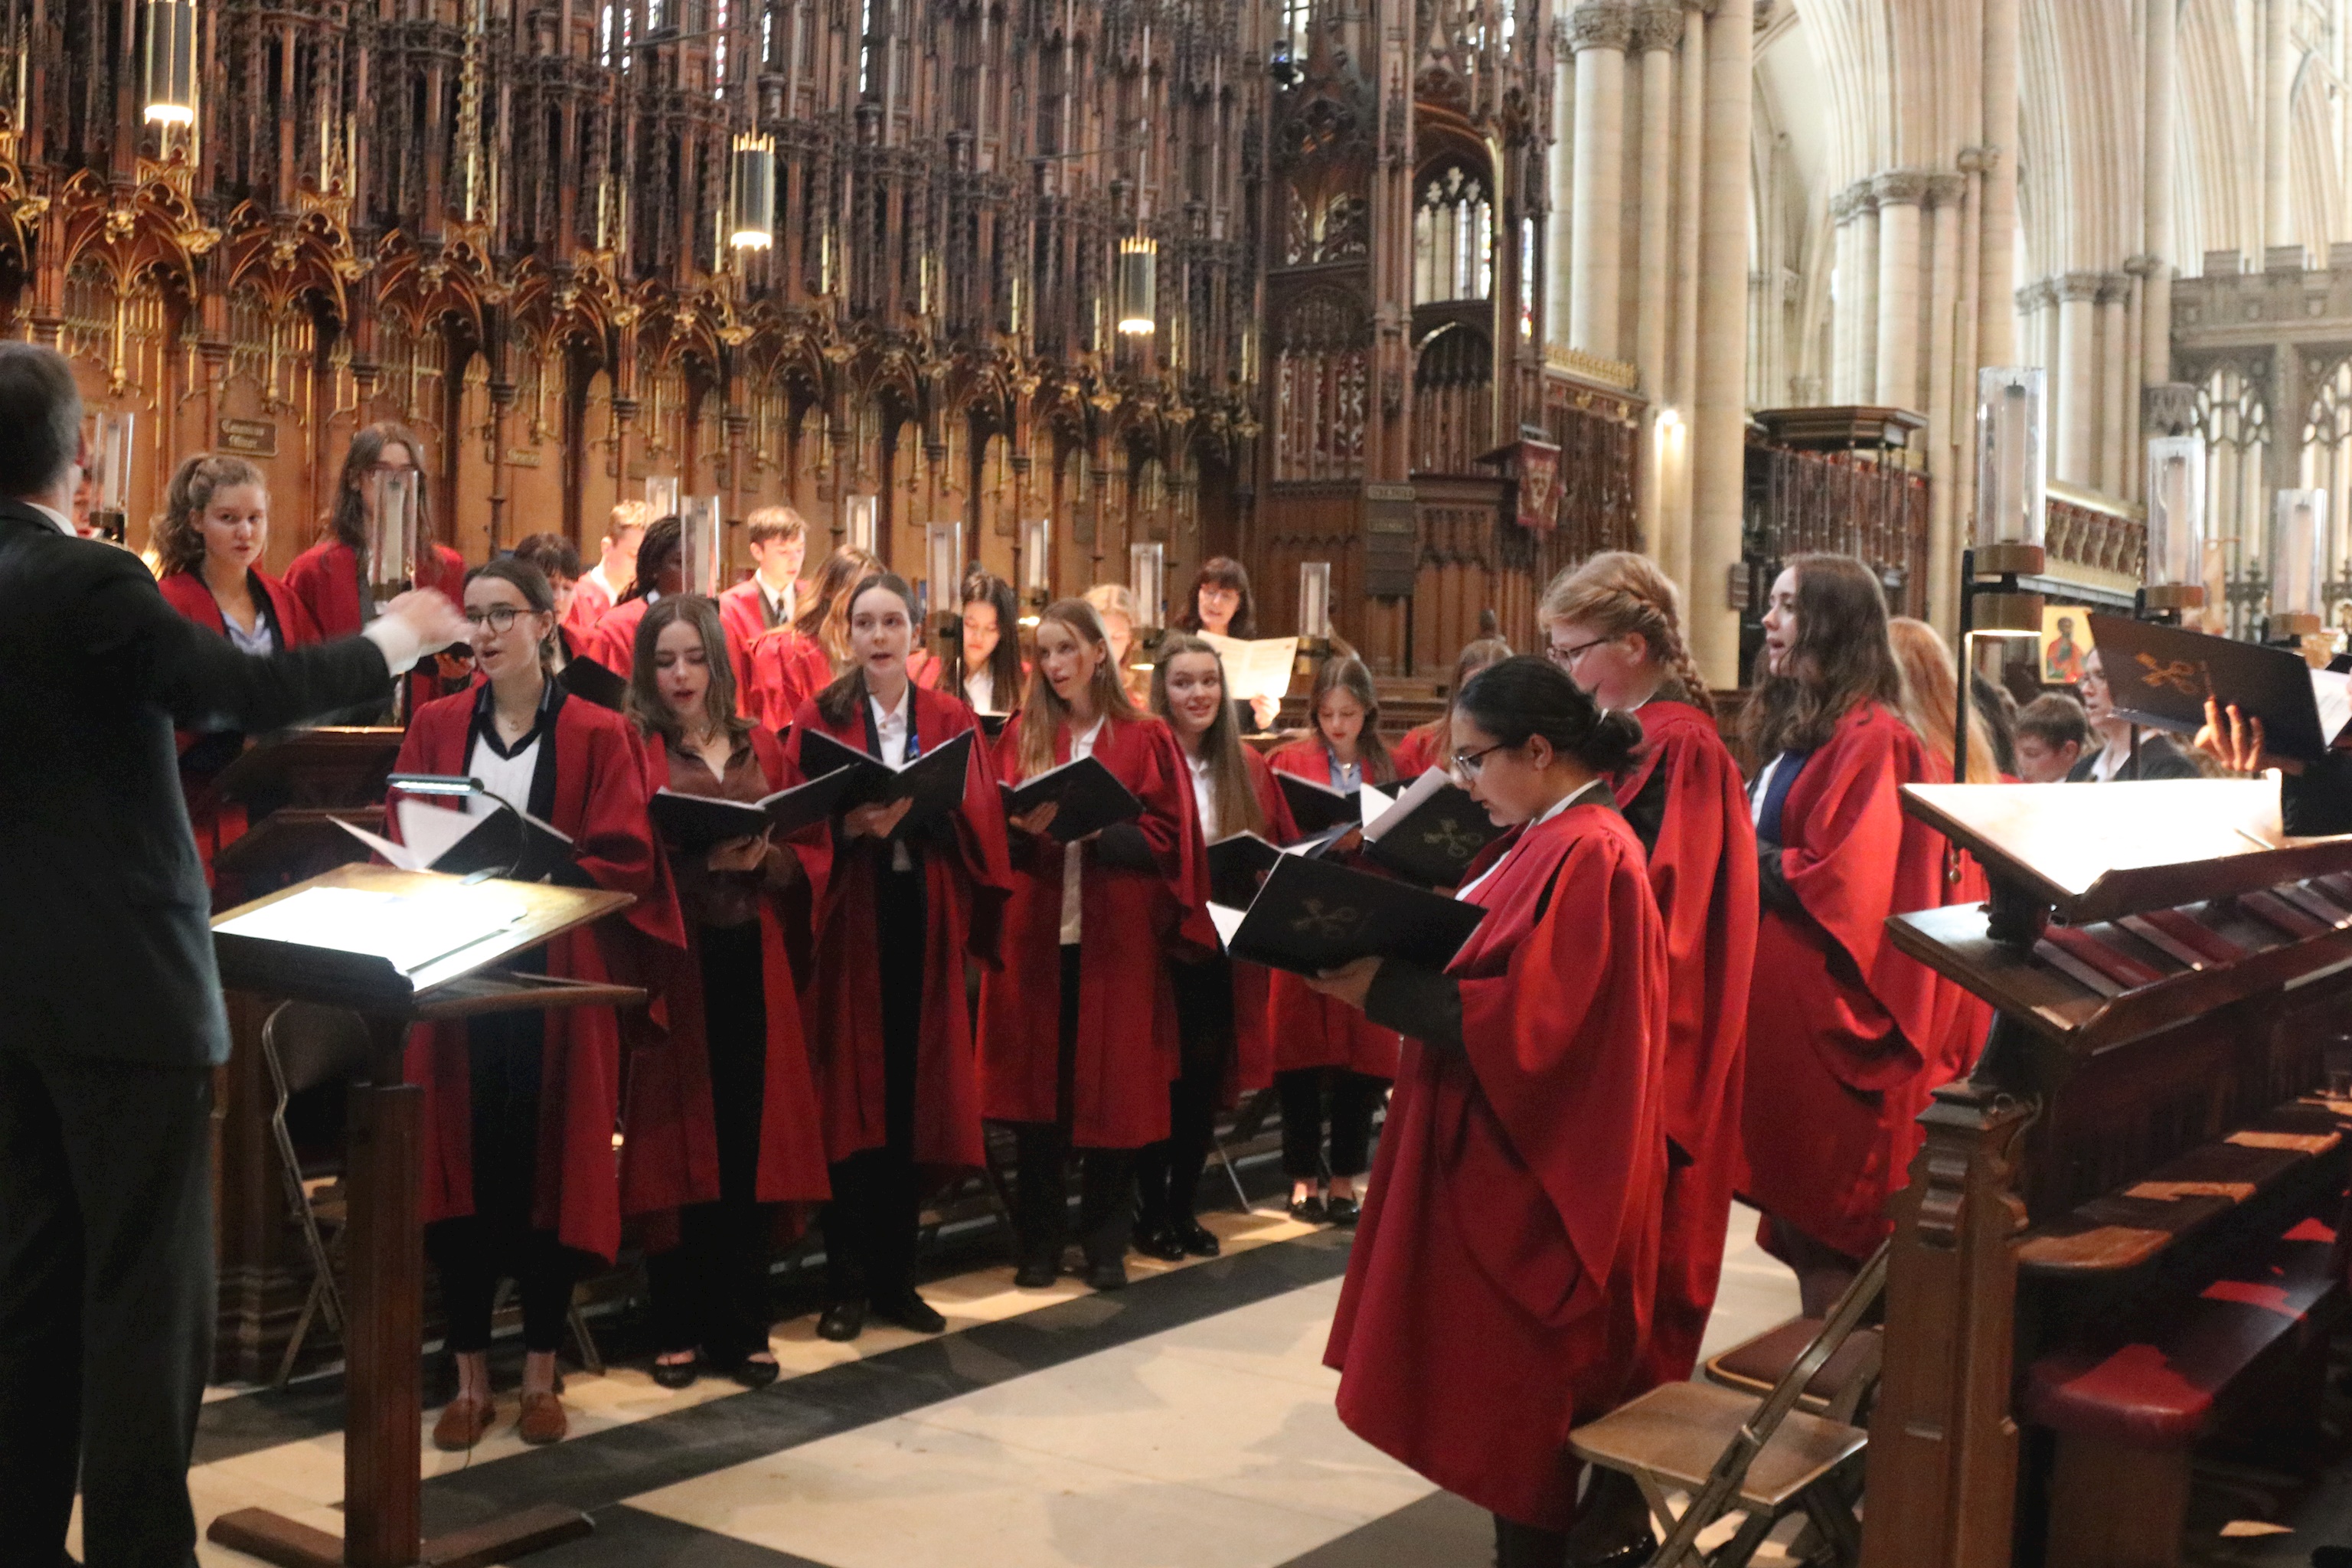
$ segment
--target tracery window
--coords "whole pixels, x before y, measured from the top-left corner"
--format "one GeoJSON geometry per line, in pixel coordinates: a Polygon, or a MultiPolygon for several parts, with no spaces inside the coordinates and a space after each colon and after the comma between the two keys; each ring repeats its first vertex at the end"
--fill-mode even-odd
{"type": "Polygon", "coordinates": [[[1455,162],[1423,182],[1416,205],[1414,222],[1414,300],[1416,303],[1488,299],[1492,291],[1492,205],[1482,179],[1455,162]]]}
{"type": "Polygon", "coordinates": [[[1361,304],[1337,289],[1322,288],[1307,294],[1291,306],[1282,320],[1276,373],[1275,478],[1278,482],[1354,479],[1361,475],[1369,382],[1369,332],[1361,304]]]}

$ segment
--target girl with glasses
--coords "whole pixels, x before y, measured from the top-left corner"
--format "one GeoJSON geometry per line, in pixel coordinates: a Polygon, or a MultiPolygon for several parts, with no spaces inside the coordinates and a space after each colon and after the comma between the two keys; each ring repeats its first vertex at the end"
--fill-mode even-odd
{"type": "Polygon", "coordinates": [[[1596,1490],[1581,1507],[1569,1431],[1623,1401],[1648,1325],[1666,1152],[1659,1102],[1669,1003],[1665,936],[1636,835],[1616,808],[1609,780],[1632,766],[1642,730],[1629,715],[1605,711],[1545,658],[1521,655],[1474,677],[1456,700],[1452,736],[1472,794],[1508,833],[1483,854],[1458,896],[1487,914],[1444,972],[1368,958],[1314,982],[1325,995],[1410,1037],[1325,1357],[1342,1374],[1337,1404],[1342,1422],[1375,1447],[1495,1515],[1499,1568],[1647,1561],[1646,1508],[1641,1499],[1596,1490]]]}
{"type": "MultiPolygon", "coordinates": [[[[1284,1169],[1291,1183],[1290,1215],[1305,1223],[1352,1226],[1360,1211],[1356,1184],[1370,1167],[1372,1121],[1396,1070],[1400,1038],[1352,1009],[1318,994],[1297,975],[1276,973],[1270,986],[1271,1027],[1282,1116],[1284,1169]],[[1324,1147],[1326,1091],[1329,1099],[1328,1179],[1324,1147]]],[[[1380,707],[1371,677],[1360,659],[1337,655],[1324,662],[1311,690],[1315,733],[1276,750],[1268,760],[1272,767],[1341,791],[1393,784],[1398,773],[1378,731],[1380,707]]]]}
{"type": "MultiPolygon", "coordinates": [[[[652,1375],[662,1387],[688,1387],[705,1364],[747,1387],[763,1387],[779,1374],[770,1346],[769,1275],[775,1237],[830,1194],[819,1114],[787,943],[792,905],[806,879],[794,850],[763,834],[667,858],[676,887],[686,945],[654,947],[646,956],[647,981],[666,1012],[667,1032],[631,1053],[621,1180],[623,1213],[646,1215],[647,1273],[657,1352],[652,1375]]],[[[700,595],[669,595],[641,619],[626,710],[645,747],[647,788],[752,804],[796,781],[781,741],[737,714],[728,638],[718,605],[700,595]]]]}
{"type": "MultiPolygon", "coordinates": [[[[536,1013],[506,1013],[419,1026],[407,1047],[407,1079],[422,1088],[425,1247],[440,1277],[459,1387],[432,1430],[437,1448],[470,1449],[495,1420],[487,1362],[494,1290],[502,1276],[517,1280],[524,1321],[520,1436],[531,1444],[557,1442],[568,1432],[555,1363],[575,1280],[589,1259],[609,1267],[619,1248],[621,1213],[613,1144],[620,1071],[619,1026],[612,1007],[593,1005],[536,1013]]],[[[473,569],[463,592],[481,685],[424,705],[411,721],[394,771],[478,778],[493,795],[571,837],[571,858],[553,872],[554,880],[631,893],[637,900],[612,926],[572,931],[509,964],[512,969],[594,982],[607,978],[606,946],[635,936],[678,948],[685,942],[666,870],[651,837],[642,751],[634,727],[620,714],[568,695],[548,672],[556,619],[551,589],[538,569],[509,555],[473,569]]],[[[501,807],[476,795],[463,808],[483,816],[501,807]]]]}
{"type": "MultiPolygon", "coordinates": [[[[830,828],[804,1012],[822,1105],[834,1199],[824,1214],[828,1293],[816,1332],[834,1342],[856,1339],[870,1313],[919,1332],[940,1332],[946,1322],[916,1291],[914,1268],[921,1204],[929,1194],[986,1166],[980,1087],[965,980],[966,958],[991,969],[997,963],[997,918],[1011,883],[1002,805],[981,735],[974,736],[959,810],[922,831],[901,831],[907,807],[858,806],[830,828]]],[[[870,573],[847,594],[851,665],[798,710],[784,745],[798,767],[802,736],[817,732],[896,765],[918,759],[978,727],[970,708],[951,695],[917,686],[907,667],[917,627],[911,588],[894,574],[870,573]]]]}
{"type": "MultiPolygon", "coordinates": [[[[1758,925],[1756,841],[1739,768],[1719,735],[1708,690],[1683,640],[1678,591],[1652,561],[1631,552],[1598,553],[1549,585],[1538,607],[1552,661],[1601,708],[1635,716],[1645,741],[1633,763],[1610,776],[1616,804],[1640,840],[1666,932],[1669,999],[1662,1109],[1669,1152],[1655,1314],[1633,1392],[1690,1378],[1716,1297],[1739,1157],[1742,1055],[1758,925]]],[[[1624,1479],[1604,1471],[1596,1485],[1619,1485],[1624,1479]]]]}

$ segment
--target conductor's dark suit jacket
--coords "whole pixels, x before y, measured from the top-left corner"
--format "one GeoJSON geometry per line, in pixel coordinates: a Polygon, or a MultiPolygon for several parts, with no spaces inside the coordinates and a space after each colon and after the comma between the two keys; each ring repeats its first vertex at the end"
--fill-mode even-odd
{"type": "Polygon", "coordinates": [[[139,558],[107,543],[68,536],[32,507],[0,499],[0,1029],[12,1046],[35,1053],[194,1068],[226,1060],[229,1040],[208,929],[208,897],[178,779],[173,726],[265,731],[384,698],[391,676],[376,645],[359,637],[257,658],[173,611],[139,558]]]}

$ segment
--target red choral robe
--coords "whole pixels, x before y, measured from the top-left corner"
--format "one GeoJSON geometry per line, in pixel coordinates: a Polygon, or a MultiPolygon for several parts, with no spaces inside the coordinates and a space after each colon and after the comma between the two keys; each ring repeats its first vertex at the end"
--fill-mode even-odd
{"type": "MultiPolygon", "coordinates": [[[[913,1131],[915,1162],[941,1181],[986,1168],[979,1069],[965,984],[965,956],[996,970],[1003,904],[1013,885],[1002,805],[988,752],[977,737],[970,755],[962,806],[953,820],[954,849],[910,844],[922,875],[926,928],[913,1131]]],[[[819,903],[810,985],[801,1002],[823,1109],[825,1156],[835,1163],[887,1142],[880,970],[877,948],[877,872],[865,845],[846,853],[826,845],[832,864],[819,903]]],[[[977,725],[964,703],[937,692],[913,689],[912,725],[925,754],[977,725]]],[[[863,714],[834,726],[808,700],[801,705],[784,745],[797,768],[801,734],[818,731],[862,752],[867,745],[863,714]]]]}
{"type": "MultiPolygon", "coordinates": [[[[1158,861],[1156,873],[1104,866],[1089,845],[1085,851],[1081,886],[1082,933],[1071,1138],[1077,1148],[1133,1149],[1164,1139],[1170,1131],[1169,1088],[1181,1064],[1166,947],[1182,939],[1211,946],[1204,854],[1186,763],[1172,732],[1157,718],[1132,721],[1106,720],[1093,754],[1143,803],[1139,826],[1158,861]]],[[[984,1115],[1006,1122],[1051,1123],[1056,1119],[1064,847],[1050,836],[1014,836],[1013,889],[1004,911],[1002,971],[983,975],[981,998],[981,1071],[984,1115]]],[[[1021,780],[1019,731],[1027,716],[1009,721],[995,753],[1001,780],[1021,780]]],[[[1056,762],[1070,759],[1067,731],[1056,736],[1056,762]]]]}
{"type": "MultiPolygon", "coordinates": [[[[1358,1009],[1312,990],[1299,976],[1279,972],[1271,977],[1269,1001],[1276,1072],[1336,1068],[1382,1079],[1394,1079],[1398,1068],[1401,1036],[1374,1025],[1358,1009]]],[[[1272,769],[1327,784],[1329,780],[1328,752],[1319,737],[1311,737],[1276,748],[1267,759],[1272,769]]]]}
{"type": "Polygon", "coordinates": [[[799,708],[835,679],[830,663],[816,642],[785,626],[760,636],[748,646],[739,694],[739,710],[768,731],[780,731],[792,721],[799,708]]]}
{"type": "MultiPolygon", "coordinates": [[[[218,801],[207,795],[189,801],[192,825],[209,885],[214,859],[219,850],[244,834],[248,824],[243,805],[218,801]]],[[[158,585],[163,598],[184,617],[226,637],[226,619],[199,571],[174,572],[161,579],[158,585]]],[[[299,647],[321,641],[317,626],[306,607],[283,581],[252,568],[250,579],[259,584],[273,611],[284,647],[299,647]]],[[[192,731],[176,731],[179,750],[184,753],[197,738],[192,731]]]]}
{"type": "MultiPolygon", "coordinates": [[[[666,1017],[667,1030],[629,1052],[620,1184],[623,1214],[656,1213],[719,1199],[720,1177],[704,1016],[698,933],[688,924],[684,948],[646,943],[645,973],[666,1017]]],[[[831,1196],[821,1120],[784,935],[788,911],[782,898],[772,893],[761,899],[759,918],[767,1034],[755,1198],[760,1204],[819,1204],[831,1196]]],[[[797,779],[777,738],[757,728],[748,737],[772,790],[797,779]]],[[[642,742],[647,795],[670,784],[667,746],[649,739],[642,742]]]]}
{"type": "Polygon", "coordinates": [[[1391,750],[1391,758],[1397,777],[1401,779],[1414,777],[1431,769],[1445,765],[1447,742],[1437,735],[1433,735],[1426,726],[1417,726],[1407,733],[1391,750]]]}
{"type": "Polygon", "coordinates": [[[635,645],[637,630],[653,601],[642,596],[618,604],[599,620],[584,648],[587,656],[625,679],[633,672],[635,645]]]}
{"type": "Polygon", "coordinates": [[[573,596],[563,621],[564,626],[574,634],[576,639],[583,643],[593,633],[597,623],[613,606],[614,597],[590,568],[575,584],[573,596]]]}
{"type": "MultiPolygon", "coordinates": [[[[718,603],[739,699],[739,713],[759,720],[761,716],[751,704],[752,691],[751,650],[762,637],[780,633],[789,634],[789,624],[773,629],[766,626],[761,584],[756,574],[718,595],[718,603]]],[[[781,730],[797,706],[796,701],[774,723],[762,723],[768,730],[781,730]]]]}
{"type": "MultiPolygon", "coordinates": [[[[1227,1105],[1237,1103],[1241,1095],[1271,1087],[1276,1068],[1274,1024],[1271,1009],[1272,972],[1256,964],[1238,962],[1232,964],[1235,1026],[1234,1049],[1227,1071],[1224,1091],[1227,1105]]],[[[1278,845],[1300,837],[1286,800],[1266,761],[1246,745],[1241,749],[1253,790],[1266,823],[1260,836],[1278,845]]],[[[1233,830],[1230,824],[1221,824],[1221,837],[1233,830]]]]}
{"type": "Polygon", "coordinates": [[[1663,807],[1646,867],[1665,930],[1668,981],[1667,1042],[1660,1097],[1661,1119],[1670,1144],[1662,1222],[1661,1267],[1653,1331],[1634,1392],[1690,1378],[1717,1291],[1727,1219],[1738,1174],[1743,1053],[1759,916],[1758,866],[1754,831],[1740,771],[1708,715],[1684,702],[1654,699],[1638,710],[1646,742],[1637,762],[1613,783],[1619,805],[1644,821],[1652,805],[1663,807]]]}
{"type": "MultiPolygon", "coordinates": [[[[359,633],[363,626],[357,552],[331,532],[295,558],[285,576],[285,585],[301,601],[321,637],[330,640],[359,633]]],[[[436,589],[454,602],[461,602],[466,566],[458,552],[446,545],[434,544],[420,563],[417,587],[436,589]]],[[[407,675],[410,710],[415,712],[444,693],[434,658],[430,654],[407,675]]]]}
{"type": "Polygon", "coordinates": [[[1468,898],[1489,912],[1449,970],[1460,982],[1464,1054],[1413,1044],[1404,1054],[1325,1357],[1342,1374],[1337,1410],[1351,1431],[1445,1489],[1504,1517],[1538,1528],[1565,1529],[1574,1512],[1579,1467],[1565,1447],[1571,1426],[1612,1409],[1627,1394],[1647,1329],[1655,1276],[1665,1147],[1659,1114],[1668,987],[1664,933],[1634,833],[1609,806],[1583,804],[1515,837],[1507,860],[1468,898]]]}
{"type": "Polygon", "coordinates": [[[1944,838],[1901,811],[1899,785],[1933,780],[1939,773],[1912,730],[1882,705],[1865,701],[1845,714],[1787,792],[1781,824],[1783,876],[1809,918],[1799,921],[1767,909],[1759,924],[1755,973],[1769,979],[1750,991],[1742,1124],[1748,1174],[1744,1192],[1765,1213],[1851,1258],[1865,1258],[1889,1231],[1886,1203],[1904,1182],[1920,1134],[1913,1120],[1926,1092],[1921,1081],[1953,1011],[1932,971],[1898,952],[1883,931],[1889,915],[1937,907],[1945,900],[1944,838]]]}
{"type": "MultiPolygon", "coordinates": [[[[621,1237],[618,1179],[612,1144],[619,1092],[619,1026],[611,1007],[585,1006],[546,1013],[533,1225],[554,1230],[563,1245],[611,1261],[621,1237]]],[[[618,714],[576,698],[561,703],[553,730],[558,784],[549,823],[573,838],[576,862],[598,886],[638,897],[625,917],[634,934],[681,949],[685,941],[663,863],[651,838],[641,746],[632,727],[618,714]]],[[[406,1047],[406,1078],[424,1089],[422,1219],[427,1223],[473,1212],[467,1032],[460,1022],[418,1025],[406,1047]]],[[[395,770],[444,774],[464,773],[477,694],[471,690],[427,703],[410,723],[395,770]]],[[[624,933],[595,928],[570,931],[547,945],[547,973],[583,980],[606,979],[609,957],[639,950],[624,933]]]]}

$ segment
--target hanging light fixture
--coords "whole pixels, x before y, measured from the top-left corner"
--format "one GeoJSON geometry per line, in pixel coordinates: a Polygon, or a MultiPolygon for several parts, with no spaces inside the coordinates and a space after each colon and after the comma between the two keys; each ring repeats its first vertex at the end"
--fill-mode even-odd
{"type": "Polygon", "coordinates": [[[1117,260],[1117,331],[1127,336],[1150,336],[1156,331],[1156,241],[1147,236],[1132,235],[1120,240],[1117,260]]]}
{"type": "Polygon", "coordinates": [[[195,113],[196,0],[146,0],[145,121],[163,125],[193,125],[195,113]]]}
{"type": "Polygon", "coordinates": [[[774,138],[763,133],[741,133],[732,140],[732,208],[729,244],[738,250],[766,250],[773,244],[774,180],[774,138]]]}

